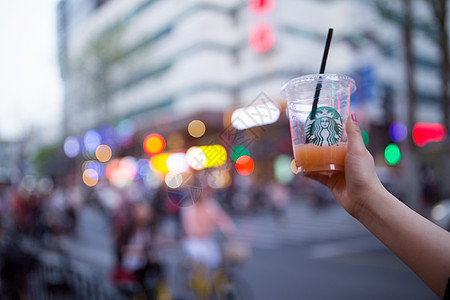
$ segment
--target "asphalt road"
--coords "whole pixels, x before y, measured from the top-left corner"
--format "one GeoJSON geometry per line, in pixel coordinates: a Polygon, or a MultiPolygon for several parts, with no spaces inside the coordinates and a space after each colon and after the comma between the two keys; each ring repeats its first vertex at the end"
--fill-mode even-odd
{"type": "MultiPolygon", "coordinates": [[[[415,300],[438,299],[411,271],[364,228],[337,205],[319,211],[303,202],[290,203],[283,221],[278,222],[269,214],[234,217],[239,231],[236,239],[251,245],[252,251],[252,258],[239,268],[237,274],[243,285],[248,286],[255,300],[292,299],[349,299],[404,299],[415,300]]],[[[113,265],[112,242],[109,237],[108,224],[102,216],[91,209],[82,212],[78,240],[66,241],[66,247],[71,255],[86,262],[99,276],[107,276],[113,265]]],[[[181,246],[169,237],[174,233],[173,223],[167,222],[161,230],[161,239],[166,239],[165,247],[161,249],[161,257],[166,263],[169,279],[173,282],[175,266],[181,254],[181,246]]]]}

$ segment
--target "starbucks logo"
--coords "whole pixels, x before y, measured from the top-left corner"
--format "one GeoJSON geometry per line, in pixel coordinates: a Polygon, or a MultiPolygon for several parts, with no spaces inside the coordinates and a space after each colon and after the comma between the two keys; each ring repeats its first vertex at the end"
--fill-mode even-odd
{"type": "Polygon", "coordinates": [[[343,126],[342,119],[338,112],[333,108],[324,106],[317,108],[316,112],[315,119],[311,120],[311,113],[308,117],[305,124],[307,140],[318,146],[329,146],[333,145],[337,143],[341,137],[343,132],[343,126]]]}

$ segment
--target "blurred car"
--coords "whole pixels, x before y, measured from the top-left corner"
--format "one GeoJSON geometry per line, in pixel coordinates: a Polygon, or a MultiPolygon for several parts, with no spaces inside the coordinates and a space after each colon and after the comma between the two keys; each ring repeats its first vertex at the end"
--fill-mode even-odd
{"type": "Polygon", "coordinates": [[[444,199],[433,206],[431,210],[431,220],[438,225],[448,231],[450,231],[450,199],[444,199]]]}

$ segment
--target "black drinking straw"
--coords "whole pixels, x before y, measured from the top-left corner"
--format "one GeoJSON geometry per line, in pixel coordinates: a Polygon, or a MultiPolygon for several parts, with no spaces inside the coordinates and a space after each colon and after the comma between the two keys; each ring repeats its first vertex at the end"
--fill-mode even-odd
{"type": "MultiPolygon", "coordinates": [[[[323,74],[325,70],[326,63],[329,50],[333,32],[333,28],[329,28],[325,47],[324,51],[321,65],[319,74],[323,74]]],[[[317,84],[316,87],[313,104],[311,112],[311,116],[310,118],[311,120],[315,119],[315,116],[317,108],[320,93],[322,86],[322,77],[320,76],[317,84]]]]}

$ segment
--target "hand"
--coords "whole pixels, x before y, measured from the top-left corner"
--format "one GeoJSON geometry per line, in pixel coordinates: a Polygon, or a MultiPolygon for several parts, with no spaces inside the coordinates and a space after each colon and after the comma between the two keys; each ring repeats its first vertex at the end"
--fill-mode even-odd
{"type": "Polygon", "coordinates": [[[305,175],[308,177],[317,180],[328,187],[332,192],[339,203],[349,214],[358,219],[360,210],[374,197],[370,197],[384,190],[384,189],[375,171],[375,164],[372,156],[366,148],[362,138],[360,129],[357,123],[356,115],[352,114],[347,120],[345,127],[348,139],[346,159],[345,160],[345,172],[311,173],[305,175]]]}

